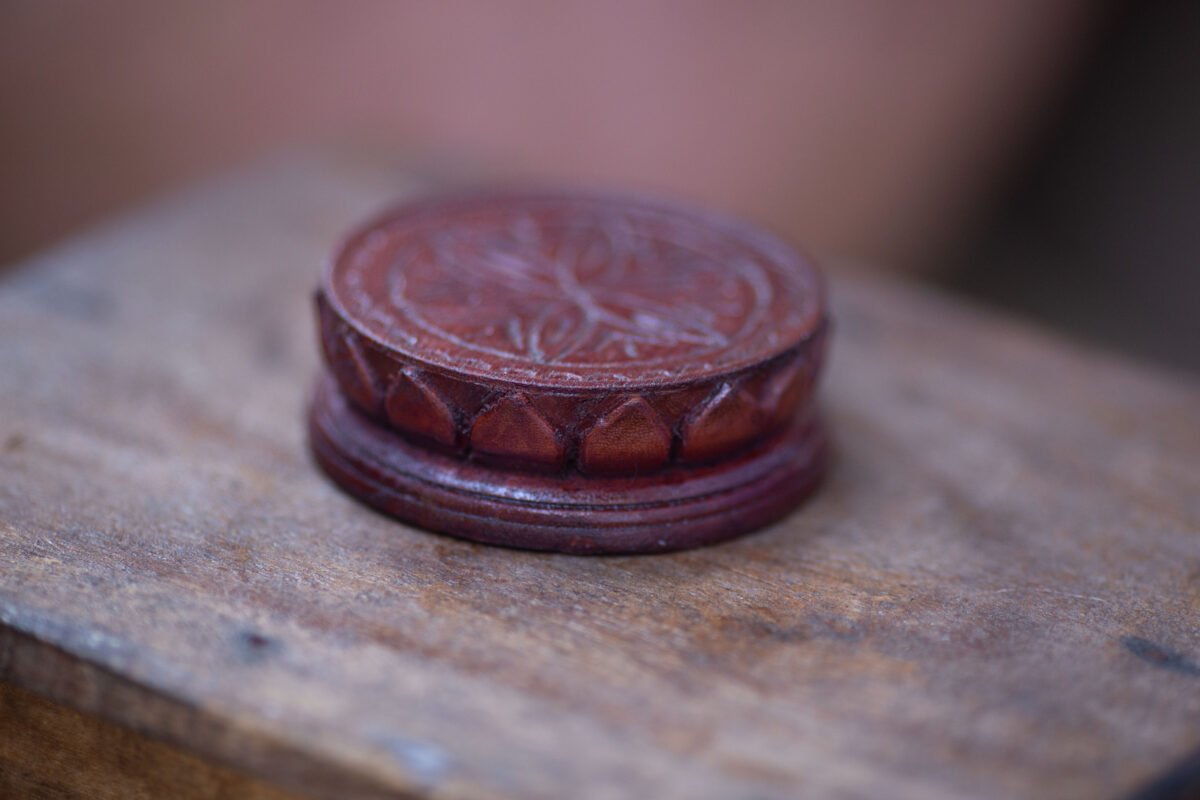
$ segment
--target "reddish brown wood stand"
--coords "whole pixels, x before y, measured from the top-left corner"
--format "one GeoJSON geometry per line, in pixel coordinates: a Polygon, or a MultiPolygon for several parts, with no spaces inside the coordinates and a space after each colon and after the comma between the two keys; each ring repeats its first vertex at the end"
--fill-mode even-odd
{"type": "Polygon", "coordinates": [[[431,529],[495,544],[580,553],[661,551],[706,544],[762,526],[792,509],[815,486],[824,464],[824,440],[813,416],[813,397],[826,326],[823,292],[816,272],[790,248],[766,234],[719,216],[640,199],[586,194],[492,194],[428,200],[385,216],[350,237],[330,263],[317,299],[321,338],[330,374],[317,391],[310,420],[311,443],[319,463],[347,491],[386,512],[431,529]]]}

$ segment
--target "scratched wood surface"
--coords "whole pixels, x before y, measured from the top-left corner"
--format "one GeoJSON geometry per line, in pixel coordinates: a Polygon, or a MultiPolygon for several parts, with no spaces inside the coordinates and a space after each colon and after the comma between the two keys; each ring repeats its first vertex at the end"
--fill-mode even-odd
{"type": "Polygon", "coordinates": [[[825,397],[838,458],[826,487],[806,508],[761,533],[719,547],[665,556],[588,559],[493,549],[407,529],[344,497],[313,466],[303,441],[303,403],[318,366],[310,299],[323,255],[346,227],[417,185],[388,170],[343,161],[292,158],[201,185],[0,275],[0,677],[9,683],[285,790],[316,796],[563,797],[1120,797],[1200,747],[1200,390],[1194,382],[1111,360],[912,288],[864,276],[832,283],[836,327],[825,397]]]}

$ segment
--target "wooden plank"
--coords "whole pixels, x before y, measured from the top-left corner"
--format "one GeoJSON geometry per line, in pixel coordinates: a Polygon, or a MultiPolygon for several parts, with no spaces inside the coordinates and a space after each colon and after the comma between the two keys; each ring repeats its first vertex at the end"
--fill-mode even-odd
{"type": "Polygon", "coordinates": [[[196,800],[236,797],[248,800],[284,800],[297,797],[250,778],[216,766],[177,749],[49,701],[38,695],[0,683],[0,797],[36,800],[40,798],[104,800],[153,800],[157,798],[196,800]]]}
{"type": "Polygon", "coordinates": [[[310,299],[320,261],[344,227],[416,185],[386,170],[322,160],[288,160],[204,185],[62,247],[4,276],[0,290],[0,673],[8,682],[288,789],[316,796],[604,797],[665,796],[1113,797],[1134,789],[1200,744],[1200,389],[1183,378],[1125,365],[904,285],[846,274],[834,283],[835,336],[825,399],[838,455],[829,483],[808,507],[766,531],[720,547],[665,556],[585,559],[493,549],[419,532],[382,518],[336,491],[312,466],[303,437],[304,398],[317,369],[310,299]]]}

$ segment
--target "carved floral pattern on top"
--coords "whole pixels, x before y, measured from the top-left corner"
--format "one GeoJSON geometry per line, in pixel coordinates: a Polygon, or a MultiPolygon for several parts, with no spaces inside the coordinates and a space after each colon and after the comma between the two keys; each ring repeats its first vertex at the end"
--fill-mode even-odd
{"type": "Polygon", "coordinates": [[[774,435],[810,413],[825,333],[823,300],[816,273],[784,244],[722,218],[643,202],[587,196],[495,196],[424,202],[380,220],[348,240],[327,271],[317,304],[327,362],[343,394],[359,411],[412,439],[459,455],[521,469],[556,470],[571,466],[586,474],[646,474],[673,464],[709,464],[774,435]]]}
{"type": "Polygon", "coordinates": [[[564,197],[515,195],[452,199],[403,210],[350,239],[332,264],[326,280],[328,298],[372,340],[434,366],[478,376],[564,387],[680,383],[759,362],[793,346],[819,324],[820,289],[810,268],[778,241],[729,221],[663,205],[590,195],[564,197]]]}

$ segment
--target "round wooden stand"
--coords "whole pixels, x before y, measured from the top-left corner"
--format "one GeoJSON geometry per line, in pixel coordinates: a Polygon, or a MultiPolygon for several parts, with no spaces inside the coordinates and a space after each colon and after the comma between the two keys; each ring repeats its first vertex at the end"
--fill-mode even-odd
{"type": "Polygon", "coordinates": [[[343,488],[376,508],[423,527],[492,544],[575,553],[654,552],[707,544],[755,529],[784,515],[815,487],[825,462],[825,442],[814,416],[814,391],[827,329],[821,283],[812,266],[771,236],[719,216],[645,200],[583,194],[504,194],[428,200],[387,215],[350,237],[329,265],[316,301],[328,371],[314,397],[310,421],[311,446],[321,467],[343,488]]]}
{"type": "Polygon", "coordinates": [[[328,375],[318,387],[309,417],[312,450],[324,470],[347,491],[377,509],[427,529],[497,545],[581,554],[632,553],[676,550],[717,542],[766,525],[790,511],[814,489],[823,471],[826,447],[820,428],[816,424],[797,425],[737,457],[704,467],[675,467],[643,477],[590,477],[577,472],[566,475],[515,472],[445,455],[412,444],[401,435],[373,423],[351,407],[328,375]]]}

